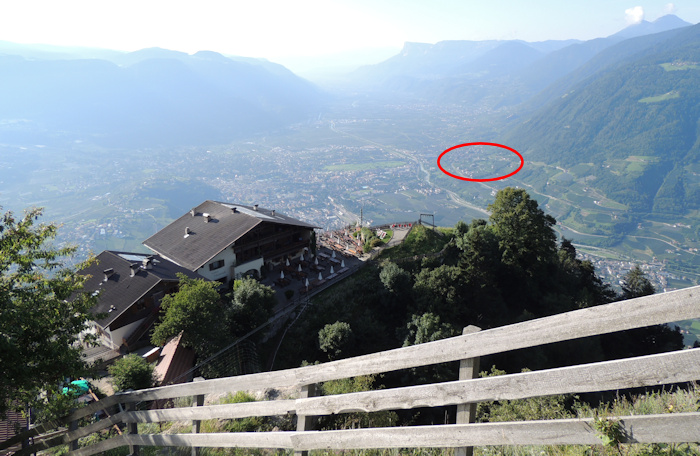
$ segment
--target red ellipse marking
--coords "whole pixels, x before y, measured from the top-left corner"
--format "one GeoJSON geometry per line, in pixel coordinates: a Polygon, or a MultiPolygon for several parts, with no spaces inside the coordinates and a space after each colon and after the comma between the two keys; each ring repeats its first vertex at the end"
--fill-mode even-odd
{"type": "Polygon", "coordinates": [[[437,160],[437,167],[448,176],[461,180],[475,182],[487,182],[505,179],[514,175],[522,169],[524,165],[524,160],[521,154],[514,149],[504,145],[496,143],[482,142],[476,142],[472,143],[467,143],[454,146],[441,153],[437,160]],[[517,155],[520,160],[520,166],[514,171],[506,175],[493,178],[481,179],[476,179],[455,175],[445,170],[441,165],[440,161],[444,155],[453,150],[464,147],[472,146],[476,146],[481,145],[499,147],[508,150],[517,155]]]}

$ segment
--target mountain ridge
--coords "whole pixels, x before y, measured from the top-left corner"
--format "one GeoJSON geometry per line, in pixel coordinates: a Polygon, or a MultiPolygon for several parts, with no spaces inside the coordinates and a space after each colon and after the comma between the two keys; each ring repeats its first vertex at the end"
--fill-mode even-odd
{"type": "Polygon", "coordinates": [[[700,62],[700,24],[674,33],[665,32],[666,39],[646,44],[644,52],[632,54],[607,66],[603,66],[571,87],[566,94],[543,105],[530,116],[520,120],[503,138],[516,146],[530,159],[565,166],[572,166],[582,161],[603,164],[592,174],[596,179],[593,186],[602,186],[611,197],[631,206],[634,211],[680,214],[697,207],[699,193],[694,189],[699,182],[693,171],[700,162],[700,145],[697,122],[700,117],[700,75],[696,63],[700,62]],[[610,170],[612,162],[637,156],[648,157],[641,173],[610,170]]]}
{"type": "Polygon", "coordinates": [[[628,38],[624,35],[645,36],[685,27],[688,23],[673,15],[668,15],[638,27],[634,25],[608,37],[585,41],[571,40],[552,40],[532,43],[519,40],[445,41],[432,44],[407,42],[400,53],[378,64],[362,67],[350,74],[359,88],[401,97],[409,96],[424,101],[473,104],[488,100],[486,107],[514,106],[532,97],[553,83],[580,68],[604,50],[628,38]],[[481,85],[481,89],[475,92],[469,85],[477,82],[481,85]],[[518,45],[521,52],[514,51],[518,45]],[[465,78],[464,82],[454,78],[465,78]]]}
{"type": "Polygon", "coordinates": [[[649,21],[643,20],[639,23],[633,24],[614,34],[610,37],[621,37],[625,39],[645,35],[658,33],[677,28],[693,25],[693,24],[685,21],[673,14],[669,14],[662,16],[653,21],[649,21]]]}
{"type": "Polygon", "coordinates": [[[27,131],[46,132],[49,137],[56,134],[90,138],[96,142],[141,145],[211,142],[226,142],[241,135],[264,129],[276,128],[305,119],[327,97],[320,89],[277,64],[232,59],[213,52],[201,52],[191,55],[185,53],[157,48],[150,48],[131,53],[109,55],[104,58],[64,58],[59,54],[50,59],[39,58],[27,50],[27,56],[0,54],[0,93],[5,101],[0,109],[0,117],[6,121],[23,120],[22,131],[5,131],[8,137],[19,140],[26,136],[27,131]]]}

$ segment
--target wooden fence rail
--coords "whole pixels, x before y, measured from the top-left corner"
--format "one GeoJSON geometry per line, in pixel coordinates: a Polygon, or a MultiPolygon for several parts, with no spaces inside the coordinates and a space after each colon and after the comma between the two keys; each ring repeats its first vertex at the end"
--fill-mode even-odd
{"type": "MultiPolygon", "coordinates": [[[[299,452],[315,449],[402,448],[413,447],[468,447],[484,445],[568,444],[601,444],[589,419],[469,424],[463,420],[453,425],[400,427],[335,431],[310,431],[311,417],[350,412],[368,412],[454,405],[461,407],[483,401],[520,399],[548,395],[593,392],[688,382],[700,380],[700,349],[696,349],[487,378],[472,378],[463,374],[458,381],[330,396],[313,396],[313,385],[326,381],[460,360],[465,370],[481,356],[668,322],[700,318],[700,286],[687,289],[589,308],[483,331],[473,327],[465,329],[465,334],[447,339],[318,365],[280,371],[201,381],[117,394],[78,410],[61,421],[30,432],[35,435],[120,404],[127,404],[127,410],[16,452],[23,454],[70,442],[118,424],[125,424],[130,432],[70,453],[78,455],[88,455],[127,445],[137,454],[139,446],[236,447],[292,449],[299,452]],[[198,421],[217,418],[226,419],[294,414],[299,418],[296,432],[238,433],[136,434],[138,423],[173,421],[198,421]],[[283,387],[305,388],[308,392],[297,399],[203,406],[201,399],[204,395],[283,387]],[[136,411],[129,403],[198,396],[198,406],[136,411]]],[[[620,417],[625,442],[654,443],[692,442],[700,440],[700,412],[644,416],[620,417]]],[[[26,438],[29,432],[0,444],[0,451],[26,438]]]]}
{"type": "MultiPolygon", "coordinates": [[[[560,420],[421,426],[359,429],[338,431],[244,433],[130,435],[120,436],[71,453],[80,456],[87,456],[125,445],[134,444],[141,446],[210,447],[220,448],[231,447],[294,449],[304,451],[318,449],[342,450],[357,449],[426,447],[447,448],[469,445],[476,446],[503,445],[561,445],[565,444],[600,445],[602,441],[596,435],[591,419],[566,419],[560,420]]],[[[683,443],[696,438],[700,429],[700,413],[686,413],[620,417],[624,436],[621,443],[683,443]]]]}

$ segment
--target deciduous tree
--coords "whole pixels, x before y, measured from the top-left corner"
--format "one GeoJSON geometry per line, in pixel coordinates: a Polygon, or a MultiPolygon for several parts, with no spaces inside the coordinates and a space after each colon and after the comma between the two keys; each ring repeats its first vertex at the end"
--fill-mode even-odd
{"type": "Polygon", "coordinates": [[[335,323],[326,325],[318,332],[319,344],[319,348],[328,355],[329,359],[338,359],[341,355],[347,349],[353,338],[352,330],[349,324],[345,322],[337,321],[335,323]]]}
{"type": "Polygon", "coordinates": [[[440,317],[432,313],[425,313],[422,315],[412,315],[411,320],[407,325],[408,333],[403,344],[404,347],[443,339],[454,336],[456,332],[455,328],[450,324],[441,322],[440,317]]]}
{"type": "Polygon", "coordinates": [[[241,337],[250,331],[265,323],[272,315],[273,309],[277,302],[275,296],[275,291],[270,287],[261,283],[254,279],[250,278],[235,280],[233,293],[228,297],[231,299],[228,310],[227,318],[230,330],[233,336],[241,337]]]}
{"type": "Polygon", "coordinates": [[[149,364],[145,359],[137,354],[130,354],[114,362],[108,369],[110,373],[113,377],[112,382],[118,391],[135,390],[149,388],[155,385],[154,369],[153,365],[149,364]]]}
{"type": "Polygon", "coordinates": [[[193,348],[200,357],[209,354],[220,345],[221,339],[226,335],[226,327],[224,317],[224,308],[217,290],[218,282],[213,282],[202,279],[193,279],[181,274],[177,274],[180,281],[178,293],[164,296],[161,302],[161,319],[154,329],[151,340],[154,345],[163,345],[171,338],[183,332],[182,341],[183,346],[193,348]]]}
{"type": "Polygon", "coordinates": [[[55,224],[34,224],[42,214],[42,209],[30,209],[18,220],[10,211],[0,217],[0,364],[2,371],[0,378],[0,416],[12,406],[42,405],[51,410],[53,398],[60,398],[59,389],[66,378],[75,378],[88,374],[88,367],[82,357],[79,336],[88,327],[89,311],[96,303],[96,298],[82,289],[86,278],[76,272],[87,265],[65,266],[66,259],[75,253],[76,247],[56,248],[50,244],[58,232],[55,224]],[[45,399],[37,399],[42,392],[45,399]]]}
{"type": "Polygon", "coordinates": [[[387,290],[393,293],[398,293],[410,289],[411,283],[411,275],[394,263],[388,262],[382,266],[382,269],[379,275],[381,281],[387,290]]]}

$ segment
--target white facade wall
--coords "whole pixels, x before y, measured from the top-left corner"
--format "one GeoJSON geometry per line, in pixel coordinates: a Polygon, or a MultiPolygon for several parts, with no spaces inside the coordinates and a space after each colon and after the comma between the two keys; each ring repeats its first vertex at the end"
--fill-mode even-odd
{"type": "Polygon", "coordinates": [[[231,266],[235,265],[236,256],[232,248],[228,247],[213,258],[201,268],[197,270],[197,273],[207,279],[214,281],[224,279],[229,280],[232,278],[230,274],[231,270],[231,266]],[[222,259],[224,263],[222,267],[210,271],[210,265],[222,259]]]}
{"type": "Polygon", "coordinates": [[[124,340],[129,338],[128,337],[147,319],[145,318],[139,320],[119,328],[115,330],[108,330],[111,335],[111,348],[116,349],[120,347],[124,340]]]}
{"type": "Polygon", "coordinates": [[[233,268],[233,279],[238,278],[248,271],[254,269],[258,271],[258,274],[261,274],[261,270],[264,265],[264,260],[262,256],[260,258],[253,260],[237,266],[237,267],[233,268]]]}

